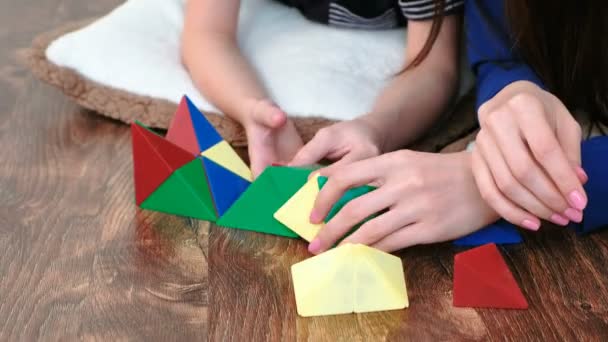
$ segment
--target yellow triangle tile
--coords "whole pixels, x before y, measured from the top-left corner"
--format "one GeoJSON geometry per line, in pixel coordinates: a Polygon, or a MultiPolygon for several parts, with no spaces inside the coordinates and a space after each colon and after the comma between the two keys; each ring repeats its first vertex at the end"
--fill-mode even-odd
{"type": "Polygon", "coordinates": [[[355,252],[356,255],[355,284],[354,312],[360,313],[363,312],[380,311],[402,309],[409,306],[403,268],[401,259],[392,255],[364,245],[355,245],[355,252]]]}
{"type": "Polygon", "coordinates": [[[364,245],[345,244],[292,266],[292,275],[297,308],[298,313],[302,316],[314,316],[331,315],[356,312],[357,313],[401,309],[409,306],[402,263],[399,258],[364,245]]]}
{"type": "Polygon", "coordinates": [[[318,182],[317,179],[320,176],[317,174],[309,178],[309,180],[274,214],[274,218],[309,242],[315,237],[321,228],[323,224],[314,224],[310,222],[309,218],[314,205],[315,200],[319,192],[318,182]]]}
{"type": "Polygon", "coordinates": [[[251,182],[252,180],[252,176],[251,171],[230,145],[224,140],[202,152],[201,155],[211,160],[247,180],[251,182]]]}
{"type": "Polygon", "coordinates": [[[291,269],[298,314],[305,317],[353,313],[353,298],[352,286],[355,274],[354,270],[355,264],[348,258],[352,245],[340,247],[293,265],[291,269]]]}

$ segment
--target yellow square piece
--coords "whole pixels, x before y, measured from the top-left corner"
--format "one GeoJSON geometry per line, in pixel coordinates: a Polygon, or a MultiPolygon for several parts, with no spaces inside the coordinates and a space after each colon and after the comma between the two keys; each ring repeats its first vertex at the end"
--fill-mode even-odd
{"type": "Polygon", "coordinates": [[[402,309],[409,306],[402,263],[399,258],[367,246],[356,244],[345,244],[314,257],[293,265],[291,269],[298,314],[305,317],[351,313],[358,313],[402,309]]]}
{"type": "Polygon", "coordinates": [[[224,140],[202,152],[201,155],[207,158],[229,170],[243,178],[251,182],[252,180],[252,174],[250,169],[238,155],[234,149],[224,140]]]}
{"type": "Polygon", "coordinates": [[[310,217],[314,204],[316,198],[319,192],[317,177],[319,177],[318,173],[313,176],[274,214],[274,218],[309,242],[315,237],[321,228],[323,224],[314,224],[310,222],[310,217]]]}

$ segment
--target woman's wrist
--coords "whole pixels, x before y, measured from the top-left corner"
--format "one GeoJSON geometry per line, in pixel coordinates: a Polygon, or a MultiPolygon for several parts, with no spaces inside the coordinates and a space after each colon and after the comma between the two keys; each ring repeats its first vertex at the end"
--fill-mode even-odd
{"type": "Polygon", "coordinates": [[[387,144],[388,136],[386,129],[381,123],[380,118],[372,112],[361,116],[355,119],[355,121],[358,121],[367,127],[367,131],[368,130],[372,141],[376,146],[380,152],[380,154],[388,152],[392,150],[387,144]]]}

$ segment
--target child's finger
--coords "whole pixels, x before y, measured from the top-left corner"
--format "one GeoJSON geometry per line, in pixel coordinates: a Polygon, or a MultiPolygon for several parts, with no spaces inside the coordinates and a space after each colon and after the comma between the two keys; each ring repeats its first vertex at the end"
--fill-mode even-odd
{"type": "Polygon", "coordinates": [[[273,103],[267,100],[263,100],[258,103],[255,107],[252,114],[252,119],[257,123],[264,126],[272,128],[278,128],[285,124],[287,117],[285,113],[277,106],[273,103]]]}

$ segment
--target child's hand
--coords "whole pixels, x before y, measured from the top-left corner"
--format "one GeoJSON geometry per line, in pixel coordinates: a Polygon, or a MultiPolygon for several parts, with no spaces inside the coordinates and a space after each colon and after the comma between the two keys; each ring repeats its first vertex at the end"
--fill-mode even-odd
{"type": "Polygon", "coordinates": [[[265,168],[273,163],[285,163],[289,161],[302,146],[303,142],[296,129],[292,121],[288,120],[287,115],[277,106],[269,100],[256,100],[251,103],[249,118],[244,123],[248,141],[248,148],[253,176],[257,177],[265,168]]]}
{"type": "Polygon", "coordinates": [[[308,143],[300,150],[289,164],[293,166],[311,165],[318,163],[321,159],[339,160],[330,167],[332,168],[337,167],[343,164],[377,156],[381,153],[381,134],[364,118],[361,118],[352,120],[341,122],[319,130],[312,140],[308,143]]]}
{"type": "Polygon", "coordinates": [[[316,254],[328,249],[354,226],[373,214],[386,210],[387,211],[368,221],[341,243],[362,243],[386,251],[392,251],[418,244],[424,244],[448,240],[460,237],[472,232],[496,220],[498,216],[484,201],[478,191],[471,170],[470,154],[466,152],[450,154],[433,154],[401,150],[329,170],[325,169],[320,170],[321,175],[329,177],[328,181],[318,195],[311,217],[311,222],[318,223],[326,216],[335,202],[350,188],[368,184],[379,187],[376,190],[350,201],[324,226],[309,246],[309,252],[316,254]]]}
{"type": "Polygon", "coordinates": [[[548,220],[560,225],[565,225],[571,220],[577,222],[582,221],[582,211],[588,202],[583,186],[587,176],[581,167],[581,128],[559,99],[530,82],[520,81],[506,87],[479,109],[479,118],[481,129],[476,139],[476,146],[473,153],[473,172],[480,191],[488,203],[503,217],[514,224],[535,230],[540,226],[540,218],[548,220]]]}

